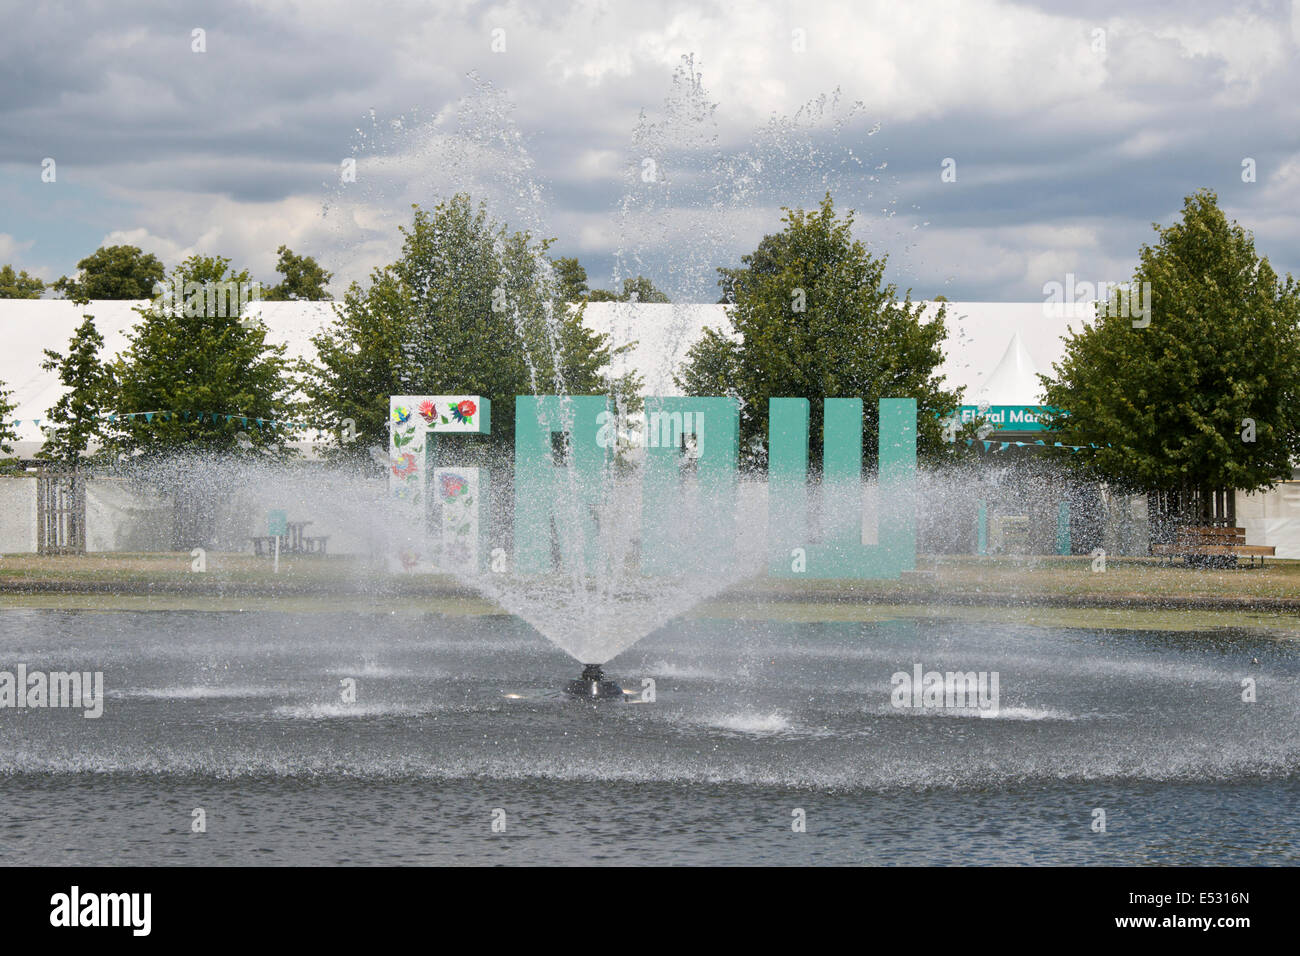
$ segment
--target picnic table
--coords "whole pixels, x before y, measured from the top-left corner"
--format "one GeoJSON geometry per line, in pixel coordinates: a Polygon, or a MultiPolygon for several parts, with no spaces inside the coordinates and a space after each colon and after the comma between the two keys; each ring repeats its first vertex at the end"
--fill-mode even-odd
{"type": "Polygon", "coordinates": [[[256,555],[269,554],[275,552],[275,541],[279,538],[279,554],[325,554],[329,535],[315,536],[306,536],[305,528],[313,522],[309,520],[285,522],[285,533],[279,536],[271,535],[251,537],[256,555]]]}

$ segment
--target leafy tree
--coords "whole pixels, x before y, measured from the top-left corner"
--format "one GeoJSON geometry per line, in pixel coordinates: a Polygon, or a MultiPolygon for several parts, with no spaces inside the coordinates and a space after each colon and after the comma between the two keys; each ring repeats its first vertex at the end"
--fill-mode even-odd
{"type": "Polygon", "coordinates": [[[1203,189],[1185,199],[1181,221],[1167,227],[1153,224],[1159,241],[1141,248],[1134,289],[1149,282],[1149,317],[1136,319],[1117,298],[1101,309],[1094,324],[1068,336],[1064,357],[1043,380],[1047,404],[1066,411],[1049,423],[1064,443],[1101,446],[1088,454],[1088,465],[1099,475],[1126,486],[1172,496],[1180,521],[1204,522],[1211,492],[1220,489],[1256,490],[1288,478],[1300,448],[1300,289],[1289,273],[1283,281],[1255,250],[1253,236],[1221,213],[1215,192],[1203,189]]]}
{"type": "Polygon", "coordinates": [[[354,418],[359,435],[355,451],[386,442],[388,394],[478,393],[493,399],[492,440],[513,447],[515,395],[556,393],[589,394],[604,392],[608,386],[603,376],[612,356],[606,338],[584,327],[580,310],[571,311],[544,258],[548,244],[489,220],[484,205],[474,208],[468,195],[460,194],[428,211],[417,206],[398,261],[373,273],[368,289],[352,284],[330,329],[314,339],[319,358],[316,369],[307,369],[306,393],[316,404],[323,427],[340,430],[343,418],[354,418]]]}
{"type": "Polygon", "coordinates": [[[0,299],[39,299],[45,288],[45,284],[40,278],[29,275],[25,270],[16,274],[11,264],[0,267],[0,299]]]}
{"type": "Polygon", "coordinates": [[[99,353],[104,343],[91,315],[83,315],[84,321],[74,334],[67,355],[46,349],[43,370],[57,372],[62,385],[68,389],[47,413],[47,418],[55,425],[41,450],[40,457],[58,460],[73,465],[78,463],[92,441],[102,441],[104,434],[103,410],[112,402],[113,381],[110,369],[99,360],[99,353]]]}
{"type": "Polygon", "coordinates": [[[942,344],[947,335],[942,308],[933,320],[922,323],[923,307],[909,296],[898,302],[895,286],[883,282],[886,259],[873,257],[851,234],[853,214],[837,219],[829,193],[816,211],[786,210],[784,230],[764,238],[738,269],[719,269],[721,289],[736,342],[712,331],[693,347],[676,382],[690,394],[736,394],[742,401],[742,447],[755,447],[766,436],[769,397],[803,397],[810,400],[811,429],[810,461],[819,468],[822,448],[823,397],[858,397],[864,401],[864,457],[873,462],[877,455],[878,398],[913,397],[918,403],[918,447],[931,456],[954,447],[944,443],[940,418],[960,405],[960,392],[945,390],[937,370],[943,359],[942,344]]]}
{"type": "Polygon", "coordinates": [[[0,381],[0,454],[9,455],[13,453],[13,447],[9,443],[18,439],[18,434],[14,427],[11,417],[17,406],[9,401],[12,392],[4,387],[4,383],[0,381]]]}
{"type": "Polygon", "coordinates": [[[332,295],[326,290],[333,274],[323,269],[311,256],[297,256],[287,246],[283,245],[278,248],[277,272],[283,277],[281,282],[269,289],[262,297],[268,301],[331,301],[332,295]]]}
{"type": "Polygon", "coordinates": [[[326,454],[353,453],[362,454],[372,446],[385,446],[390,394],[401,394],[402,343],[407,317],[403,311],[407,299],[397,278],[388,270],[376,270],[367,289],[354,281],[335,310],[335,319],[325,331],[311,339],[318,355],[315,363],[300,362],[298,368],[303,377],[303,390],[314,410],[317,425],[337,432],[340,440],[326,454]],[[351,419],[356,437],[355,445],[343,438],[345,419],[351,419]]]}
{"type": "Polygon", "coordinates": [[[560,285],[560,294],[566,302],[574,303],[586,301],[590,291],[588,284],[588,274],[577,258],[573,257],[561,257],[551,261],[560,285]]]}
{"type": "Polygon", "coordinates": [[[622,292],[616,292],[600,289],[591,290],[586,300],[592,302],[610,302],[670,303],[667,295],[655,287],[651,279],[638,275],[637,277],[624,279],[622,292]]]}
{"type": "Polygon", "coordinates": [[[714,329],[705,326],[701,339],[694,343],[688,351],[681,370],[675,377],[676,384],[688,395],[703,396],[721,396],[731,394],[735,387],[741,359],[740,345],[714,329]]]}
{"type": "Polygon", "coordinates": [[[719,304],[736,305],[742,294],[748,294],[758,283],[770,280],[780,275],[786,261],[791,258],[790,237],[788,230],[778,233],[765,235],[753,252],[742,257],[742,266],[738,268],[718,268],[719,279],[718,284],[721,290],[719,304]]]}
{"type": "Polygon", "coordinates": [[[180,298],[165,293],[137,310],[142,319],[133,329],[128,348],[111,366],[117,386],[106,449],[146,455],[149,479],[173,500],[172,548],[210,547],[225,496],[219,472],[210,461],[178,453],[237,455],[269,450],[286,457],[285,432],[256,422],[286,418],[292,409],[284,346],[267,344],[265,326],[241,319],[238,308],[222,307],[221,296],[252,284],[248,271],[233,272],[228,258],[191,256],[174,269],[169,286],[186,290],[180,298]]]}
{"type": "MultiPolygon", "coordinates": [[[[237,309],[219,310],[237,313],[223,316],[203,307],[200,315],[186,315],[188,303],[163,296],[136,310],[143,320],[134,327],[127,350],[116,361],[112,370],[118,385],[114,402],[117,418],[110,440],[116,450],[155,452],[179,449],[231,449],[236,431],[244,430],[255,447],[278,443],[284,436],[250,422],[211,420],[212,413],[236,415],[252,419],[282,419],[288,411],[285,345],[268,345],[263,325],[241,321],[237,309]],[[123,418],[130,412],[163,412],[148,420],[123,418]]],[[[206,288],[208,283],[250,284],[248,271],[233,272],[228,258],[195,256],[185,259],[169,279],[183,288],[191,282],[206,288]]]]}
{"type": "Polygon", "coordinates": [[[118,245],[102,247],[77,263],[78,274],[74,277],[62,276],[52,287],[66,298],[80,302],[103,299],[110,300],[135,300],[153,298],[155,285],[162,282],[165,271],[163,264],[158,258],[134,246],[118,245]]]}

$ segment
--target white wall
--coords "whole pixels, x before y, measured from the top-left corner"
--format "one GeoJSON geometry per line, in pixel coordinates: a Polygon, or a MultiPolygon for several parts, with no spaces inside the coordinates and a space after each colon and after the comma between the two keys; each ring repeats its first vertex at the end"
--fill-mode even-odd
{"type": "Polygon", "coordinates": [[[0,553],[36,553],[38,544],[37,531],[37,479],[33,477],[0,477],[0,553]]]}
{"type": "Polygon", "coordinates": [[[1269,490],[1259,493],[1238,493],[1236,497],[1237,525],[1246,529],[1247,544],[1275,546],[1277,558],[1300,559],[1300,481],[1294,480],[1282,483],[1269,490]]]}
{"type": "Polygon", "coordinates": [[[86,482],[86,548],[88,552],[112,551],[144,552],[169,550],[173,507],[165,499],[142,491],[119,479],[91,479],[86,482]]]}

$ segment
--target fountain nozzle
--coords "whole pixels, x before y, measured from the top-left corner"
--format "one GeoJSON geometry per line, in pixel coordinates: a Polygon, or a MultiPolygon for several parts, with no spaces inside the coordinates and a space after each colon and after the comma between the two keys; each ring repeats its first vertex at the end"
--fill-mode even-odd
{"type": "Polygon", "coordinates": [[[569,681],[565,692],[572,697],[595,701],[599,700],[624,699],[623,689],[616,681],[604,679],[603,670],[600,664],[585,664],[580,679],[569,681]]]}

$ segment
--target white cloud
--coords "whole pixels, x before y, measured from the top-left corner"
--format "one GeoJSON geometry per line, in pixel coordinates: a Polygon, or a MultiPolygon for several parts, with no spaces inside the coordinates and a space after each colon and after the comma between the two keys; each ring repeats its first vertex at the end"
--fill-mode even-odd
{"type": "Polygon", "coordinates": [[[19,241],[9,234],[0,232],[0,264],[5,264],[18,257],[20,253],[26,252],[34,246],[34,240],[19,241]]]}
{"type": "MultiPolygon", "coordinates": [[[[1111,247],[1119,231],[1093,221],[1164,218],[1192,188],[1236,179],[1212,164],[1211,150],[1235,135],[1260,162],[1260,184],[1236,200],[1294,248],[1298,232],[1265,203],[1295,213],[1296,167],[1267,157],[1288,152],[1296,119],[1300,9],[1133,8],[1107,19],[1000,0],[813,0],[775,4],[749,0],[676,0],[643,5],[591,0],[541,5],[512,1],[376,4],[362,12],[346,0],[250,0],[228,16],[210,14],[208,55],[189,54],[188,37],[160,24],[155,11],[124,2],[100,22],[92,9],[69,34],[66,14],[32,22],[24,45],[0,38],[6,66],[31,80],[20,101],[0,98],[0,163],[53,150],[90,199],[62,194],[44,215],[148,248],[172,264],[191,251],[224,254],[270,279],[281,242],[339,272],[335,286],[394,256],[413,201],[427,205],[460,190],[487,201],[494,218],[560,238],[562,250],[681,278],[694,287],[779,224],[779,204],[811,205],[825,188],[860,211],[861,230],[934,293],[944,276],[993,296],[1036,295],[1040,271],[1111,270],[1137,249],[1111,247]],[[663,189],[655,194],[624,178],[648,154],[663,164],[663,189]],[[937,202],[938,161],[948,154],[958,159],[959,181],[937,202]],[[72,36],[56,76],[49,71],[45,36],[72,36]],[[339,189],[338,162],[358,147],[358,183],[339,189]],[[670,84],[684,57],[703,85],[670,84]],[[437,123],[393,125],[417,106],[437,123]],[[1149,176],[1146,207],[1133,203],[1133,182],[1149,176]],[[490,30],[504,27],[508,51],[492,54],[490,30]],[[1087,214],[1065,197],[1089,189],[1087,214]],[[1097,28],[1106,30],[1106,55],[1091,48],[1097,28]],[[843,93],[835,108],[820,103],[838,89],[843,93]],[[793,49],[796,28],[807,50],[793,49]],[[861,167],[844,161],[851,146],[861,167]]],[[[0,236],[0,254],[13,257],[32,248],[0,236]]],[[[5,228],[37,234],[16,217],[5,228]]]]}

